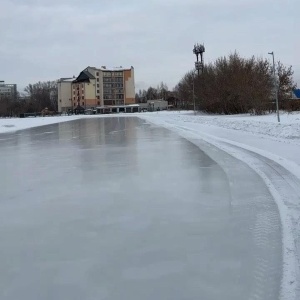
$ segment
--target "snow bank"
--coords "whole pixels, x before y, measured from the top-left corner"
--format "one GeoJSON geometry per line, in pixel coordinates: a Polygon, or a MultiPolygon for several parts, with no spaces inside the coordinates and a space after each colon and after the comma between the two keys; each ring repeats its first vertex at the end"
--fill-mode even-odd
{"type": "Polygon", "coordinates": [[[271,114],[263,116],[237,115],[228,116],[210,115],[196,115],[192,112],[184,112],[180,113],[176,112],[166,112],[159,115],[164,115],[175,121],[178,120],[182,122],[196,123],[206,125],[211,125],[234,130],[239,130],[256,134],[269,135],[267,136],[288,139],[294,139],[300,141],[300,113],[289,114],[285,113],[281,114],[281,122],[277,123],[277,118],[275,114],[271,114]]]}
{"type": "Polygon", "coordinates": [[[19,130],[26,129],[34,127],[47,125],[74,120],[79,118],[83,116],[54,116],[52,117],[39,117],[17,118],[0,118],[0,133],[11,132],[19,130]]]}

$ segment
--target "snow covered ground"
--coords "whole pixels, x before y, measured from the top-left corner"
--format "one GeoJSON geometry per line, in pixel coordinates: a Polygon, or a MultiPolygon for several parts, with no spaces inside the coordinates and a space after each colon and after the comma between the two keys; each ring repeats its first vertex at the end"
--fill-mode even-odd
{"type": "Polygon", "coordinates": [[[19,130],[26,129],[34,127],[46,125],[53,124],[61,122],[70,121],[78,118],[78,116],[56,116],[54,117],[40,117],[18,118],[0,118],[0,133],[11,132],[19,130]]]}
{"type": "MultiPolygon", "coordinates": [[[[136,116],[156,125],[165,127],[179,134],[193,143],[200,145],[199,141],[203,140],[227,152],[234,157],[248,164],[252,169],[258,173],[269,189],[279,209],[282,224],[283,236],[283,260],[282,299],[291,300],[300,299],[300,113],[281,114],[281,124],[277,123],[276,115],[256,116],[244,115],[224,116],[200,114],[196,115],[191,112],[180,111],[182,112],[167,112],[113,115],[117,117],[136,116]]],[[[108,116],[71,116],[17,119],[0,119],[0,133],[9,132],[17,130],[83,118],[91,118],[106,117],[108,116]]]]}

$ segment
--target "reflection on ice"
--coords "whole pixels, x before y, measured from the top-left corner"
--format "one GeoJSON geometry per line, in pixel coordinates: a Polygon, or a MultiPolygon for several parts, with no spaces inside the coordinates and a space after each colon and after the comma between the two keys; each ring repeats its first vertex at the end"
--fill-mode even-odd
{"type": "Polygon", "coordinates": [[[281,246],[279,219],[276,206],[266,188],[255,174],[247,167],[220,151],[203,144],[204,152],[189,142],[162,128],[150,126],[135,118],[95,118],[35,128],[16,134],[7,134],[0,145],[1,182],[0,221],[1,246],[0,251],[0,300],[25,299],[54,299],[59,300],[72,299],[152,299],[278,299],[281,270],[281,246]],[[210,153],[214,160],[204,153],[210,153]]]}

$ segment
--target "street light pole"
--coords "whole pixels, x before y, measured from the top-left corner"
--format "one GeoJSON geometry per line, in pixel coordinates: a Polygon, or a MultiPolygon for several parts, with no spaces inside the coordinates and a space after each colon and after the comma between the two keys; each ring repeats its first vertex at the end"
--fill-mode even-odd
{"type": "MultiPolygon", "coordinates": [[[[200,75],[200,72],[203,73],[203,53],[205,52],[205,48],[204,45],[198,43],[194,45],[193,52],[196,56],[195,68],[198,74],[198,79],[200,75]],[[199,59],[199,54],[200,56],[200,62],[199,59]]],[[[195,87],[194,89],[195,81],[195,76],[193,72],[193,88],[194,112],[196,115],[196,111],[195,94],[195,87]]]]}
{"type": "Polygon", "coordinates": [[[195,94],[195,75],[193,71],[193,103],[194,113],[196,116],[196,109],[195,94]]]}
{"type": "Polygon", "coordinates": [[[274,85],[275,91],[276,103],[277,119],[279,123],[280,121],[279,109],[278,96],[278,92],[277,81],[275,71],[275,64],[274,53],[273,51],[268,53],[268,54],[272,55],[273,61],[273,73],[274,85]]]}

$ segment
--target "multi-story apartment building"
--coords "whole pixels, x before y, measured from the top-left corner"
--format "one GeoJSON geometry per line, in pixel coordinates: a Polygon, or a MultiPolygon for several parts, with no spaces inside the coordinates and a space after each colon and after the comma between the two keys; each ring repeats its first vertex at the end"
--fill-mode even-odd
{"type": "Polygon", "coordinates": [[[96,78],[89,72],[85,69],[79,75],[72,83],[72,104],[73,108],[80,106],[84,108],[89,108],[94,107],[94,108],[99,105],[100,105],[99,95],[97,93],[97,89],[96,78]]]}
{"type": "Polygon", "coordinates": [[[5,82],[4,81],[0,81],[0,98],[10,98],[12,99],[16,97],[17,95],[17,85],[15,84],[5,84],[5,82]]]}
{"type": "Polygon", "coordinates": [[[135,102],[134,68],[132,67],[127,69],[122,67],[118,68],[109,69],[105,67],[98,68],[92,67],[86,67],[72,83],[72,108],[76,107],[79,105],[85,108],[89,108],[103,106],[123,105],[134,104],[135,102]]]}
{"type": "Polygon", "coordinates": [[[69,110],[67,109],[72,109],[72,83],[74,80],[74,78],[62,78],[57,81],[57,85],[58,105],[58,112],[66,112],[69,110]]]}

